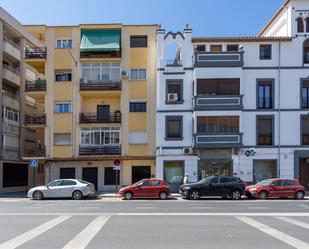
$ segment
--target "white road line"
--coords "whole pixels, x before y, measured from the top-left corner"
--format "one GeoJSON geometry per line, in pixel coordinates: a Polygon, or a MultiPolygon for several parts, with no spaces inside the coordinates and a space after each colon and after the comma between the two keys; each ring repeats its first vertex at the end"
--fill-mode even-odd
{"type": "Polygon", "coordinates": [[[95,206],[91,206],[85,207],[86,206],[82,207],[78,207],[81,209],[97,209],[100,207],[95,206]]]}
{"type": "Polygon", "coordinates": [[[303,228],[308,229],[309,229],[309,224],[304,222],[300,221],[287,217],[276,217],[276,218],[289,223],[303,228]]]}
{"type": "Polygon", "coordinates": [[[248,209],[268,209],[268,207],[248,207],[248,209]]]}
{"type": "Polygon", "coordinates": [[[137,206],[136,209],[155,209],[158,207],[150,206],[137,206]]]}
{"type": "Polygon", "coordinates": [[[26,232],[1,244],[0,245],[0,249],[14,249],[18,247],[36,237],[42,234],[52,228],[63,222],[72,216],[64,215],[53,219],[26,232]]]}
{"type": "Polygon", "coordinates": [[[192,206],[191,209],[211,209],[214,207],[200,206],[192,206]]]}
{"type": "Polygon", "coordinates": [[[68,243],[61,249],[82,249],[86,248],[86,247],[95,236],[106,223],[110,217],[111,216],[98,216],[76,236],[68,243]]]}
{"type": "Polygon", "coordinates": [[[307,249],[309,248],[309,244],[303,241],[289,235],[271,227],[257,221],[251,218],[247,217],[240,216],[236,216],[236,218],[245,223],[279,240],[293,247],[293,248],[302,249],[307,249]]]}

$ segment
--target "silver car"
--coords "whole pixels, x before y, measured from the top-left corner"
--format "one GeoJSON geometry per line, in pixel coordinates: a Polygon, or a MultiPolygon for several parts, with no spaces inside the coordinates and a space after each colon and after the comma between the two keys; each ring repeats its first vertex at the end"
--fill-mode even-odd
{"type": "Polygon", "coordinates": [[[95,188],[93,184],[82,180],[70,179],[58,179],[60,180],[55,180],[46,185],[42,186],[34,187],[28,191],[27,196],[36,200],[41,200],[45,198],[66,198],[70,197],[76,200],[79,200],[87,196],[95,196],[95,188]]]}

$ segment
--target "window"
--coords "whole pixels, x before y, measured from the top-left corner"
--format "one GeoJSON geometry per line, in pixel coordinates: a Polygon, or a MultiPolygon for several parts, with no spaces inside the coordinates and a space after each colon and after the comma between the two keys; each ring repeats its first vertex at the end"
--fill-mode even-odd
{"type": "Polygon", "coordinates": [[[72,79],[72,75],[71,71],[59,71],[61,72],[57,71],[59,72],[55,72],[55,81],[71,81],[72,79]]]}
{"type": "Polygon", "coordinates": [[[54,133],[54,145],[70,145],[71,143],[71,133],[54,133]]]}
{"type": "Polygon", "coordinates": [[[72,39],[57,39],[56,44],[56,48],[72,48],[72,39]]]}
{"type": "Polygon", "coordinates": [[[257,118],[257,145],[262,145],[260,146],[269,145],[273,145],[273,122],[273,116],[269,117],[270,116],[260,116],[258,117],[257,118]]]}
{"type": "Polygon", "coordinates": [[[197,132],[199,133],[212,134],[222,134],[220,133],[229,134],[238,134],[239,132],[239,117],[237,116],[210,116],[206,117],[201,116],[197,117],[197,132]]]}
{"type": "Polygon", "coordinates": [[[172,103],[178,102],[182,102],[183,100],[183,80],[166,80],[166,85],[167,83],[166,90],[166,101],[169,102],[174,102],[172,103]],[[169,94],[177,94],[177,98],[172,100],[168,98],[169,94]]]}
{"type": "Polygon", "coordinates": [[[302,81],[301,96],[301,108],[309,108],[309,81],[305,80],[307,81],[302,81]]]}
{"type": "Polygon", "coordinates": [[[304,59],[303,57],[304,61],[304,64],[309,64],[309,39],[307,39],[304,41],[303,50],[304,50],[303,53],[304,59]]]}
{"type": "Polygon", "coordinates": [[[257,87],[257,108],[260,109],[269,109],[273,108],[273,81],[271,80],[258,80],[257,87]]]}
{"type": "Polygon", "coordinates": [[[76,185],[76,182],[71,180],[62,180],[62,186],[71,186],[76,185]]]}
{"type": "Polygon", "coordinates": [[[304,145],[309,145],[309,117],[307,116],[302,116],[301,121],[301,125],[302,139],[301,144],[304,145]]]}
{"type": "Polygon", "coordinates": [[[269,60],[271,59],[272,49],[272,45],[260,45],[260,60],[269,60]]]}
{"type": "Polygon", "coordinates": [[[105,167],[104,170],[104,185],[119,185],[120,181],[119,182],[120,178],[120,173],[115,170],[113,170],[113,167],[105,167]]]}
{"type": "Polygon", "coordinates": [[[283,182],[283,186],[291,186],[296,185],[295,181],[293,180],[284,180],[283,182]]]}
{"type": "Polygon", "coordinates": [[[222,45],[210,45],[210,51],[213,52],[222,52],[222,45]]]}
{"type": "Polygon", "coordinates": [[[120,71],[121,71],[120,67],[120,63],[116,62],[96,62],[90,63],[86,62],[88,63],[81,63],[81,77],[88,81],[120,81],[120,71]]]}
{"type": "Polygon", "coordinates": [[[55,112],[58,113],[66,113],[71,112],[71,103],[56,103],[55,106],[55,112]]]}
{"type": "Polygon", "coordinates": [[[146,80],[146,69],[131,69],[130,78],[132,80],[146,80]]]}
{"type": "Polygon", "coordinates": [[[296,19],[297,23],[297,32],[299,33],[303,33],[304,31],[304,25],[303,18],[301,17],[299,17],[296,19]]]}
{"type": "Polygon", "coordinates": [[[15,124],[19,122],[19,111],[13,108],[6,106],[3,105],[2,108],[2,114],[3,122],[10,121],[15,124]]]}
{"type": "Polygon", "coordinates": [[[166,136],[165,134],[166,139],[171,140],[178,140],[183,139],[183,133],[182,129],[183,124],[183,120],[182,116],[166,116],[166,136]]]}
{"type": "Polygon", "coordinates": [[[132,48],[147,47],[147,36],[130,36],[130,47],[132,48]]]}
{"type": "Polygon", "coordinates": [[[209,179],[208,183],[214,184],[218,184],[219,182],[219,177],[213,177],[209,179]]]}
{"type": "Polygon", "coordinates": [[[146,102],[131,102],[130,105],[130,112],[146,112],[147,107],[146,102]]]}
{"type": "Polygon", "coordinates": [[[274,181],[271,185],[276,186],[280,186],[278,187],[282,186],[283,182],[283,180],[276,180],[278,181],[274,181]]]}
{"type": "Polygon", "coordinates": [[[238,78],[221,79],[219,78],[217,79],[197,79],[197,94],[200,95],[239,95],[240,93],[240,79],[238,78]]]}
{"type": "Polygon", "coordinates": [[[206,50],[206,45],[197,45],[196,47],[196,51],[201,52],[205,52],[206,50]]]}
{"type": "Polygon", "coordinates": [[[116,127],[100,127],[96,128],[83,128],[81,129],[80,142],[81,146],[102,146],[119,145],[120,143],[120,128],[116,127]]]}
{"type": "Polygon", "coordinates": [[[238,51],[239,49],[239,45],[237,44],[228,44],[227,47],[227,51],[231,52],[234,51],[238,51]]]}
{"type": "Polygon", "coordinates": [[[308,16],[305,20],[306,24],[306,33],[309,33],[309,18],[308,16]]]}
{"type": "Polygon", "coordinates": [[[220,177],[220,183],[226,184],[227,183],[231,183],[232,182],[232,178],[224,177],[220,177]]]}
{"type": "Polygon", "coordinates": [[[149,186],[150,185],[150,181],[148,180],[144,180],[146,181],[143,181],[139,183],[138,182],[138,186],[149,186]]]}
{"type": "Polygon", "coordinates": [[[62,180],[57,180],[55,181],[54,181],[47,185],[50,187],[54,187],[63,185],[62,184],[62,180]]]}
{"type": "Polygon", "coordinates": [[[160,185],[160,181],[158,180],[152,180],[151,182],[151,186],[159,186],[160,185]]]}
{"type": "Polygon", "coordinates": [[[17,135],[9,134],[3,134],[3,145],[6,147],[14,148],[18,148],[19,146],[19,137],[17,135]]]}

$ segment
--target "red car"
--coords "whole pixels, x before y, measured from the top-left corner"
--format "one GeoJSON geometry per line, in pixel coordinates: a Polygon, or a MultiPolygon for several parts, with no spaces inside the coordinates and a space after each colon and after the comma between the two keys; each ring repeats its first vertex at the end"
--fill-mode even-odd
{"type": "Polygon", "coordinates": [[[298,180],[286,179],[281,179],[275,178],[277,179],[266,179],[259,182],[254,185],[248,186],[246,188],[246,196],[249,198],[255,198],[264,199],[277,197],[278,198],[288,198],[303,199],[305,195],[305,188],[301,185],[300,185],[298,180]]]}
{"type": "Polygon", "coordinates": [[[128,200],[132,199],[133,198],[159,198],[163,200],[167,198],[170,194],[170,189],[169,185],[165,182],[161,180],[157,179],[144,179],[132,185],[124,187],[120,189],[118,194],[128,200]]]}

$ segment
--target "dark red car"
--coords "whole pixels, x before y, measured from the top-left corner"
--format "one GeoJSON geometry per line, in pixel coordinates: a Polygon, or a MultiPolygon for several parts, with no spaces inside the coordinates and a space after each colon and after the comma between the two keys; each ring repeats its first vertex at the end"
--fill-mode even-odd
{"type": "Polygon", "coordinates": [[[165,182],[159,179],[144,179],[132,185],[124,187],[119,190],[119,195],[123,197],[128,200],[134,198],[158,198],[163,199],[161,200],[167,199],[170,194],[170,189],[169,185],[165,182]]]}
{"type": "Polygon", "coordinates": [[[259,182],[254,185],[248,186],[246,188],[246,196],[249,198],[255,198],[264,199],[277,197],[275,198],[288,198],[303,199],[305,195],[305,188],[301,185],[300,185],[298,180],[288,179],[281,179],[275,178],[277,179],[266,179],[259,182]]]}

